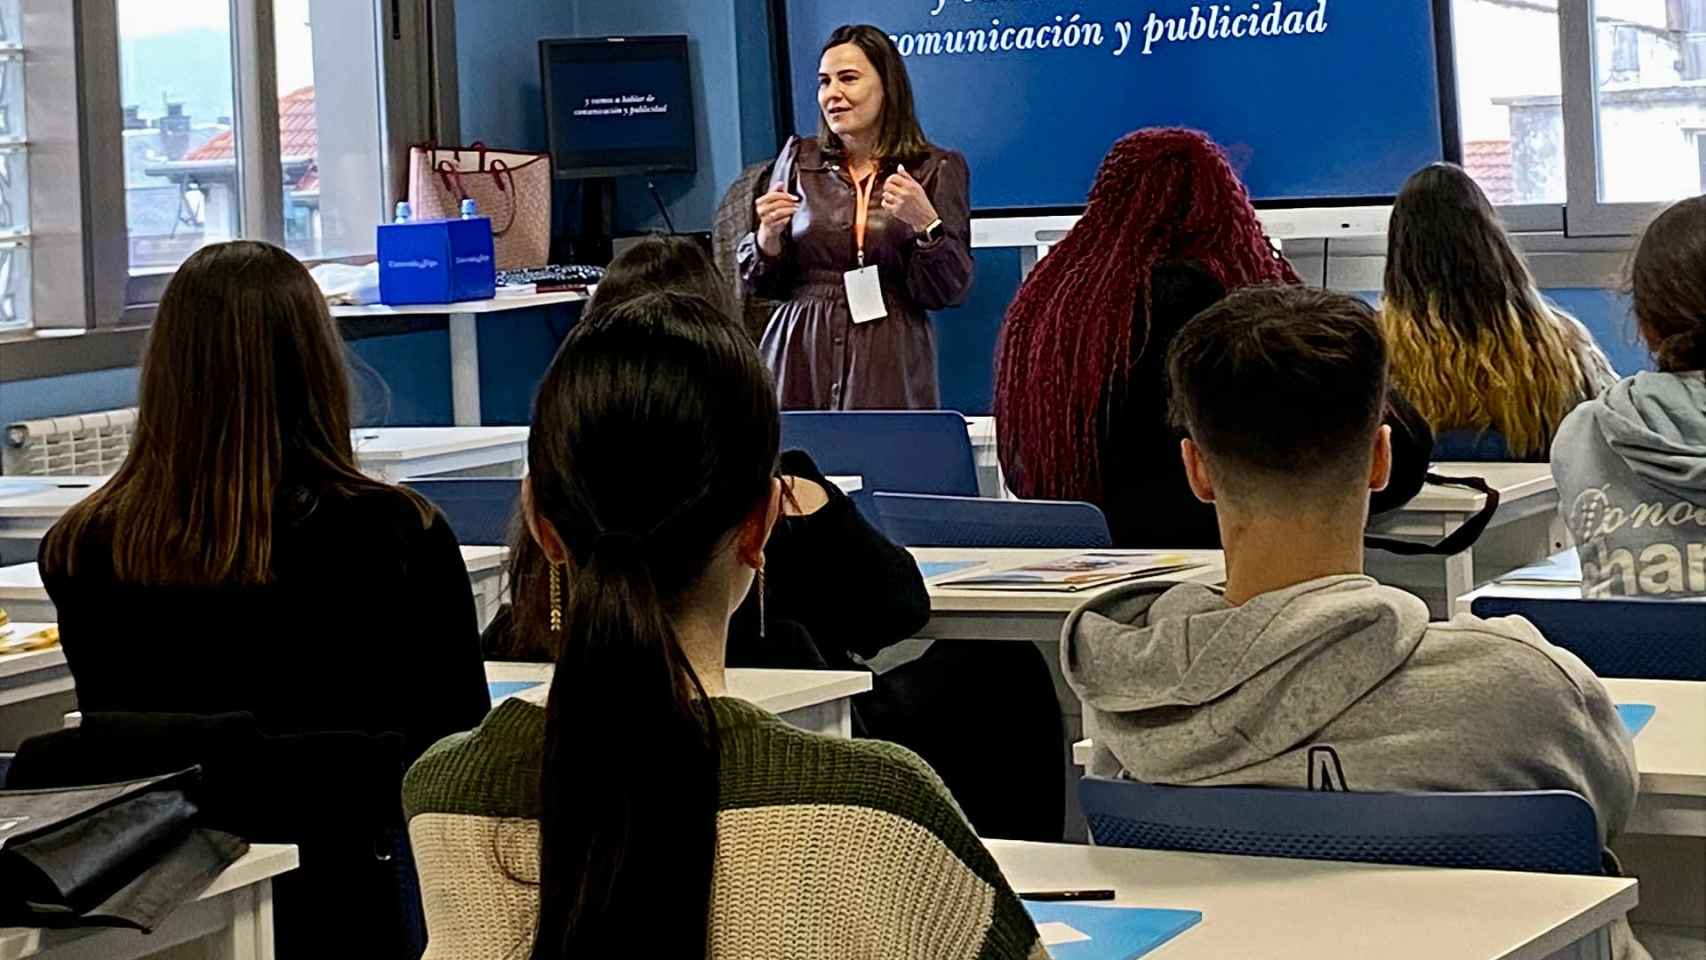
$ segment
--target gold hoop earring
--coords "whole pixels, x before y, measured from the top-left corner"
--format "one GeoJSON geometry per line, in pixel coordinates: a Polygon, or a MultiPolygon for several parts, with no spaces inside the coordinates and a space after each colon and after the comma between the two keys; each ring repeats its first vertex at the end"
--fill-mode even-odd
{"type": "Polygon", "coordinates": [[[558,565],[552,563],[549,567],[549,601],[550,605],[549,620],[549,630],[554,633],[561,633],[563,622],[561,578],[558,565]]]}

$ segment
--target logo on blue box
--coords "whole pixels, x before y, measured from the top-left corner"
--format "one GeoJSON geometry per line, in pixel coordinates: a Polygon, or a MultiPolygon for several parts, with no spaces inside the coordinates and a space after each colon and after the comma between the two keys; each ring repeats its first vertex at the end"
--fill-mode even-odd
{"type": "Polygon", "coordinates": [[[381,303],[389,305],[432,304],[489,299],[495,295],[495,263],[492,231],[489,218],[476,217],[466,219],[380,224],[377,241],[381,303]]]}

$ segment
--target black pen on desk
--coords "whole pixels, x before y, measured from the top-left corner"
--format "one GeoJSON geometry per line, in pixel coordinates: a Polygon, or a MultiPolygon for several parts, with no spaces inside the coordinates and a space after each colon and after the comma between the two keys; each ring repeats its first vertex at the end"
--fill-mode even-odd
{"type": "Polygon", "coordinates": [[[1022,892],[1018,894],[1019,899],[1036,902],[1066,902],[1107,901],[1115,899],[1117,893],[1111,889],[1090,889],[1086,890],[1047,891],[1022,892]]]}

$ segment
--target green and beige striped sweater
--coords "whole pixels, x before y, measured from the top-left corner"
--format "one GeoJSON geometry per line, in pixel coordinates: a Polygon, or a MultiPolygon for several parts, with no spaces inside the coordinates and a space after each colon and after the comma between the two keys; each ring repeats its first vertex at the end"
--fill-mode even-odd
{"type": "MultiPolygon", "coordinates": [[[[1034,960],[1047,957],[1031,920],[940,780],[919,757],[893,744],[835,739],[801,732],[749,703],[721,698],[713,701],[721,738],[721,790],[709,940],[711,958],[788,958],[796,960],[1034,960]]],[[[403,790],[430,938],[425,960],[503,960],[528,955],[537,907],[539,778],[546,711],[533,703],[514,698],[499,705],[476,730],[444,739],[408,771],[403,790]]]]}

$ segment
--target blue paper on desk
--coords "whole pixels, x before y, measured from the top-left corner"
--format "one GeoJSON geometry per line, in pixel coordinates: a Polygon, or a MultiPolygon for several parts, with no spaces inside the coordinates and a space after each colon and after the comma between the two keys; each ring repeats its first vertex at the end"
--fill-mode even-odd
{"type": "Polygon", "coordinates": [[[1656,707],[1648,704],[1618,704],[1616,708],[1624,724],[1632,737],[1637,736],[1648,723],[1656,712],[1656,707]]]}
{"type": "Polygon", "coordinates": [[[918,567],[924,579],[929,580],[971,568],[979,565],[979,561],[960,561],[956,562],[920,562],[918,567]]]}
{"type": "Polygon", "coordinates": [[[1024,906],[1040,928],[1050,924],[1045,933],[1066,927],[1089,939],[1069,939],[1056,942],[1046,935],[1044,943],[1054,960],[1134,960],[1147,954],[1200,922],[1203,915],[1197,911],[1083,905],[1066,903],[1025,902],[1024,906]]]}
{"type": "Polygon", "coordinates": [[[491,701],[495,703],[505,698],[516,695],[542,685],[541,681],[497,681],[487,683],[491,701]]]}

